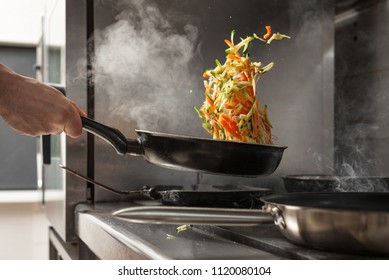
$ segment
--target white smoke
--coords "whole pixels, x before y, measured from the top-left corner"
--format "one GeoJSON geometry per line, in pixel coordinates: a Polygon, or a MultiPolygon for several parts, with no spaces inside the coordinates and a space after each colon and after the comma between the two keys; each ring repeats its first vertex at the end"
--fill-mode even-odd
{"type": "Polygon", "coordinates": [[[176,130],[196,114],[193,108],[195,95],[193,91],[195,86],[193,77],[201,76],[201,72],[194,72],[193,61],[197,48],[198,28],[188,23],[181,26],[173,25],[167,15],[162,13],[156,6],[147,4],[142,0],[125,3],[127,7],[115,17],[117,21],[102,30],[96,30],[94,34],[95,46],[95,55],[93,59],[94,80],[98,94],[106,94],[107,103],[97,110],[106,110],[111,117],[117,117],[127,123],[135,122],[136,128],[160,131],[162,126],[164,130],[176,130]]]}

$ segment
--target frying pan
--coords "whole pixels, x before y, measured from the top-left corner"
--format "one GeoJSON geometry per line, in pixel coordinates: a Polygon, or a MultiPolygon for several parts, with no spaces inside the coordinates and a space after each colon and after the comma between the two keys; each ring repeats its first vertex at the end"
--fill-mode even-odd
{"type": "MultiPolygon", "coordinates": [[[[111,145],[116,151],[120,155],[128,154],[134,156],[141,156],[150,163],[164,167],[178,170],[202,172],[236,176],[253,177],[264,176],[272,174],[277,168],[281,161],[284,151],[287,147],[283,146],[269,145],[228,141],[224,141],[164,133],[152,132],[144,130],[135,130],[138,136],[137,139],[127,139],[119,130],[100,123],[88,118],[81,117],[83,129],[99,137],[111,145]]],[[[65,87],[54,84],[48,84],[64,94],[66,91],[65,87]]]]}
{"type": "Polygon", "coordinates": [[[351,192],[349,193],[296,193],[268,195],[260,198],[265,204],[262,210],[244,209],[210,208],[182,207],[132,207],[118,210],[112,213],[119,218],[138,223],[151,223],[219,225],[255,225],[271,221],[276,225],[285,238],[296,244],[317,249],[365,254],[382,254],[389,255],[389,193],[357,193],[351,192]]]}
{"type": "Polygon", "coordinates": [[[193,171],[229,175],[252,177],[270,175],[275,171],[281,161],[285,146],[267,145],[229,141],[216,140],[163,133],[153,132],[142,130],[136,130],[137,135],[137,139],[128,139],[118,130],[100,123],[88,118],[82,117],[83,129],[99,137],[112,145],[116,152],[121,155],[128,154],[134,156],[141,156],[150,163],[168,168],[185,171],[193,171]]]}
{"type": "MultiPolygon", "coordinates": [[[[127,139],[119,130],[100,123],[88,118],[81,117],[83,129],[97,136],[113,146],[116,152],[121,155],[128,154],[134,156],[141,156],[150,163],[164,167],[178,170],[202,172],[236,176],[253,177],[264,176],[272,174],[278,166],[282,158],[284,150],[288,147],[283,146],[236,142],[230,141],[223,141],[178,135],[164,133],[152,132],[144,130],[136,130],[138,137],[135,139],[127,139]]],[[[54,84],[49,84],[64,94],[66,91],[65,87],[54,84]]]]}
{"type": "Polygon", "coordinates": [[[371,176],[346,176],[324,175],[303,175],[286,175],[282,177],[285,189],[288,192],[389,192],[389,177],[371,176]]]}
{"type": "Polygon", "coordinates": [[[209,185],[205,184],[185,185],[166,185],[144,186],[142,188],[134,190],[121,190],[112,188],[79,173],[65,166],[61,165],[59,166],[71,174],[110,192],[121,195],[129,195],[133,198],[133,195],[141,195],[154,200],[159,200],[163,205],[184,206],[213,207],[249,208],[255,208],[263,205],[263,202],[259,198],[272,192],[272,190],[267,188],[263,188],[241,185],[236,185],[232,186],[228,185],[209,185]]]}
{"type": "Polygon", "coordinates": [[[273,191],[270,189],[253,187],[241,185],[215,185],[199,184],[197,185],[169,186],[154,186],[155,192],[154,199],[159,199],[164,205],[179,206],[219,207],[242,208],[256,208],[263,205],[263,202],[259,198],[273,191]],[[161,191],[160,187],[165,187],[165,189],[161,191]]]}

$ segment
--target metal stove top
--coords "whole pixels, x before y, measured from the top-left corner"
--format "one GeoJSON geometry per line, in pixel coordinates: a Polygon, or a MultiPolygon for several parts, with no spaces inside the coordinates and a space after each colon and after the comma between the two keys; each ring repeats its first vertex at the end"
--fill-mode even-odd
{"type": "Polygon", "coordinates": [[[134,203],[110,203],[82,204],[76,207],[76,233],[85,244],[101,259],[270,259],[366,259],[381,259],[381,256],[354,255],[330,252],[302,247],[293,244],[284,238],[272,223],[255,226],[240,227],[194,226],[184,232],[176,233],[177,225],[159,225],[130,223],[119,219],[111,215],[113,211],[127,207],[152,204],[158,205],[154,200],[134,203]]]}
{"type": "Polygon", "coordinates": [[[199,227],[205,230],[210,230],[215,234],[221,237],[255,248],[271,253],[285,259],[296,259],[306,260],[313,259],[311,260],[320,259],[326,260],[361,259],[382,259],[382,256],[361,255],[357,255],[345,253],[339,253],[313,249],[296,245],[285,239],[273,224],[267,224],[251,227],[212,227],[214,228],[199,227]]]}
{"type": "Polygon", "coordinates": [[[176,232],[176,228],[181,225],[167,225],[137,224],[121,220],[111,215],[112,211],[131,206],[128,202],[123,204],[113,203],[99,203],[95,204],[81,204],[76,207],[76,234],[98,259],[186,259],[270,259],[283,259],[280,256],[224,238],[202,228],[192,227],[188,230],[178,233],[176,232]]]}

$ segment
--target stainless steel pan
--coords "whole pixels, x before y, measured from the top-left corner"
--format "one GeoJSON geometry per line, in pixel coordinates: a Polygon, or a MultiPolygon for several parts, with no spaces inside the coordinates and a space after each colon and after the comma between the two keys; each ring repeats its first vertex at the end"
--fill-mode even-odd
{"type": "Polygon", "coordinates": [[[162,133],[152,132],[141,130],[136,130],[138,135],[137,139],[127,139],[120,131],[90,119],[82,117],[83,129],[101,138],[113,146],[114,149],[121,155],[127,154],[135,156],[142,156],[147,161],[153,164],[168,168],[231,175],[252,177],[268,175],[274,172],[282,159],[283,153],[286,147],[273,145],[265,145],[228,141],[223,141],[162,133]]]}
{"type": "Polygon", "coordinates": [[[284,236],[293,243],[318,249],[368,254],[384,254],[389,255],[389,193],[358,193],[297,193],[266,196],[260,199],[266,204],[262,210],[182,207],[134,207],[115,211],[113,215],[132,222],[143,223],[197,224],[207,225],[254,225],[272,221],[284,236]]]}

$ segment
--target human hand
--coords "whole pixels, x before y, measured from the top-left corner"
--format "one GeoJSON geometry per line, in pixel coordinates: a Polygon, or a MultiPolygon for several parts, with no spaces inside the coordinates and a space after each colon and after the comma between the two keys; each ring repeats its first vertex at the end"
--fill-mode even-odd
{"type": "Polygon", "coordinates": [[[80,117],[85,115],[81,108],[72,101],[67,98],[60,92],[52,87],[33,79],[19,75],[10,69],[0,64],[0,114],[5,121],[14,129],[24,135],[34,136],[52,134],[59,134],[64,132],[69,136],[73,138],[79,137],[82,132],[82,125],[80,117]]]}

